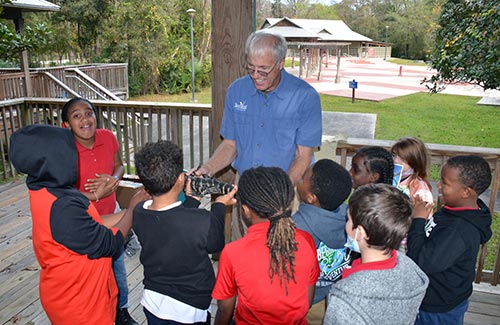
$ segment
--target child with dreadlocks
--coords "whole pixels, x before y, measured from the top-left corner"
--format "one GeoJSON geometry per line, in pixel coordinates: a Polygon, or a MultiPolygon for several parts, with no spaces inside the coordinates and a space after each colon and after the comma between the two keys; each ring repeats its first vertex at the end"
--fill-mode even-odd
{"type": "Polygon", "coordinates": [[[366,146],[359,149],[353,157],[349,172],[352,178],[352,185],[354,189],[358,188],[359,186],[371,183],[379,183],[392,184],[394,175],[394,161],[390,152],[382,147],[378,146],[366,146]]]}
{"type": "Polygon", "coordinates": [[[219,302],[214,324],[230,324],[238,296],[238,302],[234,316],[235,323],[260,324],[307,324],[306,315],[311,304],[319,271],[315,244],[312,238],[307,232],[296,229],[295,224],[291,218],[292,203],[295,195],[293,186],[287,174],[278,167],[259,167],[244,171],[239,180],[237,198],[242,207],[244,217],[250,224],[247,234],[242,238],[226,245],[220,257],[216,284],[211,296],[219,302]]]}

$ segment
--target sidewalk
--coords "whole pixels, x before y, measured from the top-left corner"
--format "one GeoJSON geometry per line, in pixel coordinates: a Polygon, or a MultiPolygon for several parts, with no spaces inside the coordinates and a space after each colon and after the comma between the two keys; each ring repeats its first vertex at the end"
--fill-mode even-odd
{"type": "MultiPolygon", "coordinates": [[[[342,58],[340,65],[340,83],[335,83],[335,79],[337,71],[336,60],[329,61],[328,68],[322,67],[321,80],[317,81],[317,74],[303,79],[314,87],[319,93],[351,98],[353,90],[349,88],[349,82],[354,80],[358,82],[358,87],[355,92],[355,98],[364,100],[379,101],[395,97],[407,95],[418,92],[429,92],[425,86],[420,84],[425,77],[429,78],[437,72],[427,67],[419,66],[403,66],[388,62],[380,58],[374,59],[342,58]]],[[[500,91],[491,90],[485,91],[480,87],[466,84],[459,85],[450,85],[440,93],[470,96],[485,97],[478,103],[490,105],[500,105],[500,91]]],[[[298,76],[299,68],[287,68],[287,71],[298,76]]]]}

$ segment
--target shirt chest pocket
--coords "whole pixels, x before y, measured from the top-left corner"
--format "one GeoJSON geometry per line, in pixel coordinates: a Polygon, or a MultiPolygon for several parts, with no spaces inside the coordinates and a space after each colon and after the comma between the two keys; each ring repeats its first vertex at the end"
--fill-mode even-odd
{"type": "Polygon", "coordinates": [[[297,121],[293,118],[273,118],[273,127],[275,138],[277,144],[284,148],[292,146],[295,146],[297,132],[298,128],[297,121]]]}
{"type": "Polygon", "coordinates": [[[234,116],[234,125],[235,131],[236,141],[241,145],[247,146],[249,141],[253,138],[253,132],[255,125],[256,118],[253,116],[246,113],[235,113],[234,116]]]}
{"type": "Polygon", "coordinates": [[[250,115],[247,113],[238,113],[238,112],[234,114],[234,120],[236,125],[240,127],[243,126],[248,126],[252,125],[253,121],[255,121],[255,117],[250,115]]]}

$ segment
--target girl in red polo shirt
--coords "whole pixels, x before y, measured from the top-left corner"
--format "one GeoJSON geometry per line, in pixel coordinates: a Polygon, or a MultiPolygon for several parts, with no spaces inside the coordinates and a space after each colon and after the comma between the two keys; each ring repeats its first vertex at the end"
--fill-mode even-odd
{"type": "MultiPolygon", "coordinates": [[[[96,110],[92,103],[86,99],[76,97],[67,102],[64,106],[61,115],[63,126],[71,130],[75,140],[78,153],[78,178],[76,186],[80,192],[92,201],[101,216],[111,214],[117,211],[116,192],[124,172],[122,161],[119,152],[119,146],[116,138],[110,130],[97,128],[96,110]]],[[[113,261],[113,268],[119,289],[116,325],[132,325],[139,324],[128,314],[128,290],[124,260],[124,252],[113,261]]]]}

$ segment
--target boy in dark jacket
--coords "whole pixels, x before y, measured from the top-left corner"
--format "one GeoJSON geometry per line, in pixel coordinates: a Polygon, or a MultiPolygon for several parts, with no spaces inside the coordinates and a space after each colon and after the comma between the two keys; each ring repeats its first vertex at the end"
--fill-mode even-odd
{"type": "Polygon", "coordinates": [[[151,195],[152,199],[139,204],[135,207],[133,227],[142,247],[140,260],[144,268],[144,290],[141,302],[149,324],[180,324],[210,324],[210,311],[211,293],[215,283],[215,276],[209,254],[221,251],[224,246],[224,216],[227,206],[235,203],[234,195],[237,191],[236,186],[226,195],[217,198],[210,211],[198,208],[199,201],[191,197],[189,180],[186,189],[186,198],[184,204],[179,199],[179,195],[185,186],[185,175],[183,171],[183,155],[178,146],[171,142],[161,140],[155,143],[147,143],[135,156],[136,169],[146,191],[151,195]]]}
{"type": "Polygon", "coordinates": [[[485,244],[490,238],[492,234],[490,227],[492,220],[489,208],[477,197],[488,188],[491,181],[491,172],[488,163],[482,157],[470,155],[468,156],[457,156],[448,160],[441,170],[441,180],[438,184],[439,196],[444,205],[433,216],[431,223],[426,226],[426,217],[432,209],[432,205],[417,199],[414,209],[414,218],[408,236],[408,256],[414,260],[429,277],[430,283],[420,309],[416,324],[463,324],[464,315],[468,307],[468,299],[472,292],[472,283],[475,276],[475,270],[476,258],[481,244],[485,244]]]}

